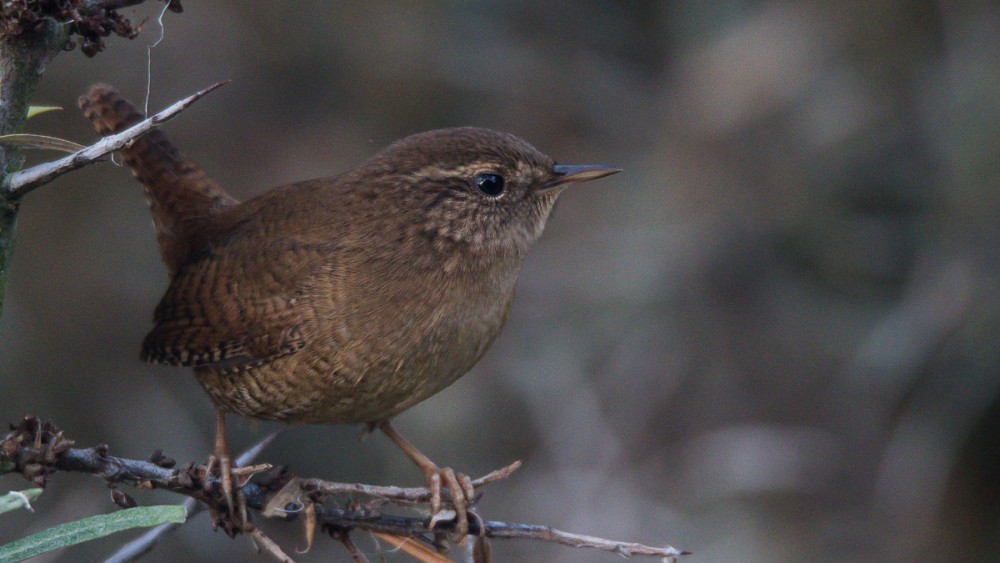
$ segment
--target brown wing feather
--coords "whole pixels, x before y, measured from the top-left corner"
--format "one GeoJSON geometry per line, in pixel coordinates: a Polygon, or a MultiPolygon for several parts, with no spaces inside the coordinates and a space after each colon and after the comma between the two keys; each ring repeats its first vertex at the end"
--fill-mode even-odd
{"type": "Polygon", "coordinates": [[[311,305],[313,282],[331,254],[323,248],[285,239],[271,242],[253,254],[230,252],[225,247],[212,249],[184,265],[175,275],[154,316],[155,326],[143,341],[142,360],[170,365],[232,367],[251,366],[296,352],[306,345],[313,331],[315,314],[311,305]],[[252,260],[235,263],[231,256],[253,256],[252,260]]]}

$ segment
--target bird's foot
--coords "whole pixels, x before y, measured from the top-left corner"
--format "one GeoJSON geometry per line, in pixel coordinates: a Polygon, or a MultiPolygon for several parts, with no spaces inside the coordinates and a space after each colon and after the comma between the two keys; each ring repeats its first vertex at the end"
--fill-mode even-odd
{"type": "MultiPolygon", "coordinates": [[[[467,475],[455,472],[451,467],[441,468],[401,436],[387,420],[376,424],[417,466],[422,472],[431,495],[431,519],[427,527],[432,531],[438,523],[455,518],[455,527],[454,534],[457,538],[457,543],[461,543],[469,532],[469,514],[481,524],[483,524],[473,509],[475,501],[475,491],[471,480],[467,475]],[[454,516],[447,510],[442,510],[442,487],[447,490],[454,509],[454,516]]],[[[480,525],[478,529],[481,533],[484,527],[480,525]]]]}
{"type": "Polygon", "coordinates": [[[225,435],[225,411],[218,407],[215,448],[206,465],[202,488],[210,495],[216,494],[216,483],[220,484],[226,511],[222,510],[221,504],[211,509],[214,529],[222,528],[226,534],[232,537],[239,533],[247,533],[254,530],[248,516],[246,498],[241,489],[254,474],[270,468],[270,464],[242,467],[236,467],[230,454],[225,435]]]}
{"type": "Polygon", "coordinates": [[[440,468],[433,464],[420,468],[424,474],[427,486],[431,493],[431,519],[427,527],[432,531],[439,522],[455,518],[455,534],[462,540],[469,532],[469,515],[479,518],[474,511],[475,491],[472,485],[472,481],[467,475],[455,472],[451,467],[440,468]],[[454,515],[449,514],[449,510],[442,510],[442,488],[446,488],[454,509],[454,515]]]}
{"type": "Polygon", "coordinates": [[[246,531],[251,527],[247,513],[246,500],[241,490],[241,486],[245,482],[240,482],[241,470],[233,467],[232,460],[228,453],[216,452],[211,455],[206,463],[203,484],[203,488],[207,493],[214,494],[219,487],[225,503],[225,510],[220,507],[210,507],[214,529],[222,529],[228,536],[233,537],[238,533],[246,531]],[[235,485],[239,481],[239,486],[235,485]]]}

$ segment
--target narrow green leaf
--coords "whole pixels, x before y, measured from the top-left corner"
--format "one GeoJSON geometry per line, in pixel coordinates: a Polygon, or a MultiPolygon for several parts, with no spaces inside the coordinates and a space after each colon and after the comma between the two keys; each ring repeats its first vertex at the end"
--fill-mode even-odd
{"type": "Polygon", "coordinates": [[[184,507],[176,505],[161,505],[163,506],[140,507],[122,510],[113,513],[89,517],[73,522],[63,524],[4,545],[0,547],[0,561],[21,561],[48,551],[59,549],[105,536],[127,529],[139,527],[149,527],[167,523],[182,523],[186,517],[184,507]]]}
{"type": "Polygon", "coordinates": [[[43,135],[20,133],[17,133],[0,136],[0,143],[5,143],[30,148],[49,150],[54,150],[72,153],[85,148],[84,146],[64,139],[43,135]]]}
{"type": "Polygon", "coordinates": [[[22,508],[33,511],[30,502],[35,500],[42,492],[42,488],[33,488],[21,491],[12,491],[0,497],[0,513],[8,512],[22,508]]]}
{"type": "Polygon", "coordinates": [[[31,119],[33,117],[46,112],[63,109],[62,107],[56,106],[30,106],[27,115],[27,119],[31,119]]]}

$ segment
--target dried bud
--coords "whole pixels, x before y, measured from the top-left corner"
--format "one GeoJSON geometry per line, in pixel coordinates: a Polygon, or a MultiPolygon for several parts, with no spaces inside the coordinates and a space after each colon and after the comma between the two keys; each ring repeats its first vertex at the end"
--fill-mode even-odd
{"type": "Polygon", "coordinates": [[[23,471],[24,476],[29,479],[32,479],[40,475],[44,475],[45,470],[44,466],[38,463],[28,463],[25,467],[23,471]]]}
{"type": "Polygon", "coordinates": [[[181,487],[188,488],[194,488],[194,481],[189,473],[183,471],[178,473],[176,477],[176,481],[181,487]]]}
{"type": "Polygon", "coordinates": [[[148,461],[160,467],[169,469],[174,467],[177,462],[173,459],[163,455],[162,450],[158,449],[149,456],[148,461]]]}
{"type": "Polygon", "coordinates": [[[52,450],[56,455],[60,455],[71,448],[75,444],[74,440],[65,437],[63,431],[60,429],[52,440],[52,450]]]}
{"type": "Polygon", "coordinates": [[[17,450],[19,443],[14,436],[10,436],[0,444],[0,449],[6,457],[13,457],[17,450]]]}
{"type": "Polygon", "coordinates": [[[137,507],[136,501],[129,495],[117,489],[113,489],[111,492],[112,501],[119,507],[125,509],[137,507]]]}

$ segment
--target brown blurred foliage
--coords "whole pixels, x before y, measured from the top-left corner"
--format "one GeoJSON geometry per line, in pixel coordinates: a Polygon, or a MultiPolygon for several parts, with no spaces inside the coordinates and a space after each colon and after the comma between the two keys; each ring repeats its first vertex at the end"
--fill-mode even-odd
{"type": "MultiPolygon", "coordinates": [[[[565,163],[617,163],[626,173],[567,192],[525,267],[508,327],[481,364],[455,386],[399,417],[400,429],[435,459],[476,475],[519,458],[526,466],[508,482],[487,490],[480,507],[484,516],[693,550],[705,560],[906,560],[933,553],[936,559],[985,560],[1000,552],[1000,259],[1000,157],[1000,9],[995,3],[907,2],[563,2],[188,2],[182,15],[166,14],[164,39],[151,53],[151,110],[217,81],[234,81],[165,127],[180,146],[240,198],[281,183],[342,172],[399,136],[440,126],[477,125],[512,131],[565,163]]],[[[72,175],[26,198],[0,335],[0,413],[11,422],[28,412],[54,419],[81,445],[107,441],[115,454],[141,458],[157,447],[181,461],[206,458],[212,434],[212,408],[188,372],[138,363],[138,348],[166,279],[140,190],[127,171],[107,164],[72,175]]],[[[147,79],[146,48],[159,37],[158,3],[124,13],[151,19],[135,42],[113,39],[100,57],[63,54],[49,66],[36,101],[69,108],[29,122],[33,131],[88,142],[94,137],[72,106],[92,82],[109,81],[141,104],[147,79]]],[[[306,475],[377,483],[420,484],[410,463],[380,436],[358,445],[356,428],[292,428],[263,457],[306,475]]],[[[0,543],[66,520],[114,509],[97,481],[84,476],[60,475],[36,504],[36,515],[0,516],[0,543]]],[[[246,560],[248,542],[229,541],[200,518],[158,548],[150,560],[246,560]]],[[[539,544],[495,542],[500,560],[614,560],[539,544]]],[[[93,560],[114,550],[125,534],[78,547],[63,558],[93,560]]],[[[234,448],[251,444],[270,426],[241,420],[230,432],[234,448]]],[[[284,546],[303,545],[298,527],[271,524],[266,529],[284,546]]],[[[319,541],[305,561],[346,556],[339,544],[319,541]]],[[[135,496],[142,505],[179,500],[154,492],[135,496]]],[[[5,478],[2,491],[25,485],[5,478]]],[[[371,556],[373,541],[355,539],[371,556]]]]}

